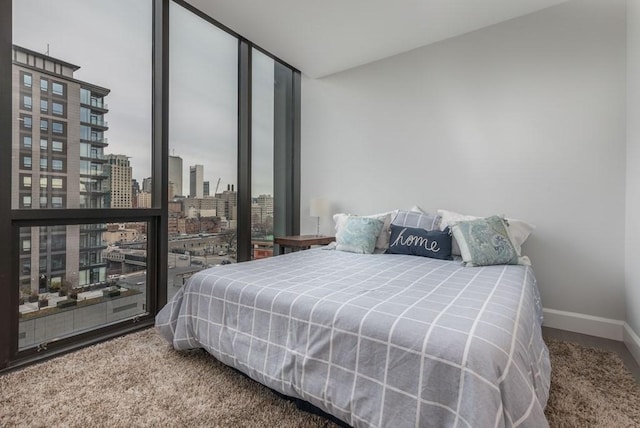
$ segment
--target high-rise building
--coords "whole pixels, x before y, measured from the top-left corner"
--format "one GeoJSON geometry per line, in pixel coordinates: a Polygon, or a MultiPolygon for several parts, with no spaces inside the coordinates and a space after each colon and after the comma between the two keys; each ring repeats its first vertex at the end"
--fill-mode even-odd
{"type": "Polygon", "coordinates": [[[143,178],[141,191],[147,192],[148,193],[152,193],[152,178],[150,177],[146,177],[148,178],[143,178]]]}
{"type": "Polygon", "coordinates": [[[215,193],[215,200],[217,216],[223,218],[227,220],[237,220],[237,195],[234,189],[234,185],[228,185],[226,190],[221,193],[215,193]]]}
{"type": "Polygon", "coordinates": [[[265,223],[269,217],[273,218],[273,212],[274,208],[273,197],[270,195],[263,195],[258,196],[255,200],[257,204],[260,208],[260,222],[265,223]]]}
{"type": "Polygon", "coordinates": [[[193,198],[203,198],[203,165],[198,165],[190,166],[190,189],[189,196],[193,198]]]}
{"type": "MultiPolygon", "coordinates": [[[[58,59],[14,45],[12,75],[13,95],[12,171],[18,171],[12,183],[12,207],[24,209],[69,208],[105,208],[105,179],[103,150],[108,145],[103,133],[109,129],[103,117],[109,111],[103,99],[111,90],[73,78],[75,73],[80,67],[58,59]]],[[[102,232],[107,229],[104,224],[28,227],[21,228],[20,278],[21,288],[36,291],[59,285],[66,280],[73,285],[85,285],[106,280],[106,264],[102,260],[102,232]]]]}
{"type": "Polygon", "coordinates": [[[139,194],[141,190],[139,182],[136,179],[132,178],[131,183],[131,196],[132,206],[133,208],[137,208],[138,206],[137,202],[138,198],[138,194],[139,194]]]}
{"type": "Polygon", "coordinates": [[[132,189],[131,184],[132,168],[130,164],[128,156],[119,154],[106,154],[105,174],[107,175],[107,180],[105,180],[106,194],[106,206],[112,208],[132,208],[132,189]]]}
{"type": "Polygon", "coordinates": [[[151,193],[142,191],[138,195],[138,208],[151,208],[151,193]]]}
{"type": "Polygon", "coordinates": [[[177,156],[171,156],[170,154],[168,165],[168,178],[170,183],[173,183],[173,194],[168,195],[171,199],[176,196],[184,196],[183,189],[182,177],[183,171],[183,162],[181,157],[177,156]]]}
{"type": "Polygon", "coordinates": [[[204,181],[203,184],[203,196],[206,197],[210,196],[210,182],[208,181],[204,181]]]}

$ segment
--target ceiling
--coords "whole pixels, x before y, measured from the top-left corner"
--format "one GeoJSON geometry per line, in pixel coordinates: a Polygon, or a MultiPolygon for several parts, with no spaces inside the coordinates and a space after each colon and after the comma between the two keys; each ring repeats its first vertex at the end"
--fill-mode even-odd
{"type": "Polygon", "coordinates": [[[314,78],[322,77],[391,56],[562,3],[568,0],[391,0],[232,0],[186,0],[191,4],[242,36],[314,78]]]}

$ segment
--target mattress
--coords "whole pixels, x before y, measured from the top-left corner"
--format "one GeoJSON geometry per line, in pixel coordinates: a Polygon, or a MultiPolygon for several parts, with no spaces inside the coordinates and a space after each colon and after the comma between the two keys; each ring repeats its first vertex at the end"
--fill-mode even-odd
{"type": "Polygon", "coordinates": [[[533,270],[528,266],[463,267],[460,262],[391,254],[362,255],[323,249],[314,249],[261,260],[212,268],[196,273],[156,316],[157,331],[178,350],[203,348],[220,361],[239,370],[255,380],[283,394],[306,401],[354,427],[548,427],[544,414],[550,383],[550,364],[547,348],[541,336],[542,308],[533,270]]]}

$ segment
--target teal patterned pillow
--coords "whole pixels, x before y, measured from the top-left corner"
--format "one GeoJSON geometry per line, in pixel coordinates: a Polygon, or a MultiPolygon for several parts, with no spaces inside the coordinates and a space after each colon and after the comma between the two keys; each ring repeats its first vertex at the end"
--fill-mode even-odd
{"type": "Polygon", "coordinates": [[[467,221],[461,221],[454,224],[451,228],[454,237],[458,242],[462,258],[466,266],[481,266],[507,264],[529,264],[528,258],[521,257],[513,242],[506,223],[501,217],[497,216],[467,221]]]}
{"type": "Polygon", "coordinates": [[[375,218],[365,217],[350,216],[346,220],[343,226],[336,236],[336,250],[357,253],[370,254],[374,251],[377,238],[382,229],[384,222],[375,218]]]}

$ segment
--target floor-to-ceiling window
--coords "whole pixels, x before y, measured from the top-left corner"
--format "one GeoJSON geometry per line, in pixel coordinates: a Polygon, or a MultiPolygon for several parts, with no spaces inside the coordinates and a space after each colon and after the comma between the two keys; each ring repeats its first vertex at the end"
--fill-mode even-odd
{"type": "Polygon", "coordinates": [[[298,228],[292,223],[299,218],[291,212],[298,206],[295,175],[297,162],[293,160],[299,153],[295,147],[296,133],[295,124],[299,121],[296,117],[296,105],[295,84],[296,73],[290,68],[254,47],[251,51],[251,76],[252,84],[251,117],[251,258],[256,259],[273,256],[274,252],[273,239],[275,235],[281,236],[289,234],[298,228]]]}
{"type": "Polygon", "coordinates": [[[149,0],[134,2],[125,1],[67,0],[63,2],[40,0],[13,1],[11,66],[12,70],[11,208],[13,212],[14,276],[12,286],[16,296],[18,353],[41,352],[56,342],[109,326],[149,316],[149,282],[147,278],[148,231],[150,223],[130,215],[139,207],[134,182],[151,175],[152,129],[152,32],[153,2],[149,0]],[[113,209],[121,209],[117,216],[107,212],[113,209]],[[96,209],[101,211],[99,222],[95,220],[96,209]]]}
{"type": "Polygon", "coordinates": [[[170,297],[195,272],[205,268],[237,261],[237,240],[238,100],[238,39],[183,7],[172,2],[170,8],[170,22],[169,151],[169,214],[168,231],[169,293],[170,297]]]}
{"type": "Polygon", "coordinates": [[[252,259],[258,259],[273,256],[274,217],[274,108],[275,60],[253,48],[252,53],[252,135],[251,208],[251,223],[252,259]]]}
{"type": "Polygon", "coordinates": [[[8,244],[0,246],[0,321],[6,328],[0,329],[0,370],[152,324],[155,313],[195,271],[271,255],[273,235],[298,232],[300,74],[181,0],[108,1],[88,0],[15,0],[0,4],[0,151],[0,235],[8,237],[8,244]]]}

